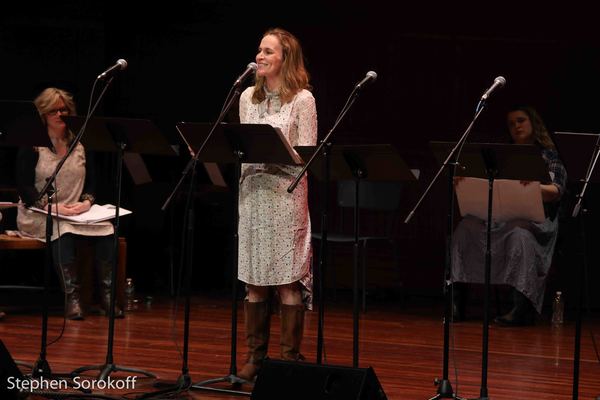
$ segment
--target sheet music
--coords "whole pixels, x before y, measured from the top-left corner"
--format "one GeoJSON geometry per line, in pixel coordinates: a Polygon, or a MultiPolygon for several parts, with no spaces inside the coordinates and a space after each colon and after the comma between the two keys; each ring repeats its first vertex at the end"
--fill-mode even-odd
{"type": "MultiPolygon", "coordinates": [[[[540,186],[540,182],[531,182],[525,185],[517,180],[496,179],[494,183],[493,191],[492,218],[494,222],[504,222],[518,219],[522,219],[537,222],[543,222],[545,218],[540,186]]],[[[462,216],[471,215],[487,221],[488,205],[488,179],[465,177],[458,181],[455,188],[460,211],[462,216]]]]}
{"type": "MultiPolygon", "coordinates": [[[[115,218],[116,206],[108,204],[102,205],[94,204],[87,212],[74,216],[58,215],[58,218],[80,224],[92,224],[103,221],[109,220],[115,218]]],[[[120,207],[119,214],[121,217],[132,213],[131,211],[120,207]]],[[[33,207],[31,207],[30,210],[46,214],[45,210],[33,207]]],[[[54,210],[52,214],[55,218],[57,216],[54,210]]]]}

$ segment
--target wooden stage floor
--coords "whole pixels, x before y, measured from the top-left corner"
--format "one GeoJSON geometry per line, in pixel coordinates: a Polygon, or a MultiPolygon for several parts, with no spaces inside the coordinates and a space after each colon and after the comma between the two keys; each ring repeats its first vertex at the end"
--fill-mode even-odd
{"type": "MultiPolygon", "coordinates": [[[[436,300],[424,299],[424,301],[411,301],[402,307],[394,303],[371,303],[367,313],[360,316],[360,367],[372,366],[389,399],[428,399],[437,393],[432,380],[442,375],[443,326],[441,320],[441,306],[436,300]]],[[[495,400],[533,399],[540,400],[572,399],[574,324],[571,320],[559,328],[552,328],[547,321],[538,319],[537,326],[524,328],[503,328],[490,325],[488,383],[489,397],[495,400]]],[[[113,357],[115,365],[144,369],[157,375],[162,379],[176,379],[181,371],[183,303],[179,302],[177,313],[173,299],[155,299],[151,305],[140,304],[122,320],[116,320],[113,357]]],[[[227,296],[195,295],[192,301],[189,352],[189,367],[192,381],[196,382],[228,375],[230,363],[230,302],[227,296]]],[[[64,334],[60,341],[49,346],[47,357],[53,372],[67,372],[84,365],[105,363],[108,323],[105,317],[91,316],[80,322],[67,322],[64,334]]],[[[450,354],[450,381],[458,395],[464,398],[478,398],[480,394],[481,370],[481,319],[453,324],[450,354]]],[[[39,354],[41,322],[40,315],[10,313],[0,324],[0,337],[15,360],[32,363],[39,354]]],[[[352,362],[352,307],[339,301],[335,304],[327,304],[325,318],[325,351],[327,364],[350,366],[352,362]]],[[[593,316],[585,319],[582,340],[579,399],[593,399],[600,394],[600,366],[592,339],[600,328],[600,321],[593,316]]],[[[314,362],[316,351],[317,312],[309,312],[306,319],[303,352],[309,362],[314,362]]],[[[244,398],[239,396],[202,390],[191,390],[183,398],[193,399],[225,399],[244,398]]],[[[279,351],[279,317],[273,317],[270,355],[276,358],[279,351]]],[[[49,319],[49,342],[55,339],[61,330],[63,319],[54,312],[49,319]]],[[[243,313],[240,306],[238,332],[238,366],[244,361],[243,313]]],[[[145,378],[137,381],[135,392],[140,394],[154,390],[151,379],[145,378]]],[[[112,373],[112,378],[125,378],[128,373],[112,373]]],[[[123,395],[124,391],[104,391],[109,395],[123,395]]]]}

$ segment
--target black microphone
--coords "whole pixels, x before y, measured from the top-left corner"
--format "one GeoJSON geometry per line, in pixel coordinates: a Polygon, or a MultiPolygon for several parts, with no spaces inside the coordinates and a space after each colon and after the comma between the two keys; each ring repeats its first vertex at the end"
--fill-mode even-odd
{"type": "Polygon", "coordinates": [[[377,73],[373,71],[368,71],[370,72],[367,72],[365,77],[355,86],[355,89],[361,89],[364,85],[370,81],[374,81],[373,82],[377,79],[377,73]]]}
{"type": "Polygon", "coordinates": [[[254,74],[258,67],[256,63],[252,62],[247,65],[247,66],[246,70],[237,78],[234,84],[234,86],[238,86],[246,79],[252,74],[254,74]]]}
{"type": "Polygon", "coordinates": [[[492,86],[488,89],[484,93],[481,98],[481,101],[486,101],[490,96],[496,89],[501,88],[506,84],[506,80],[503,76],[500,76],[496,77],[492,86]]]}
{"type": "Polygon", "coordinates": [[[117,71],[126,69],[128,64],[126,60],[124,59],[118,59],[116,63],[97,77],[98,80],[103,80],[117,72],[117,71]]]}

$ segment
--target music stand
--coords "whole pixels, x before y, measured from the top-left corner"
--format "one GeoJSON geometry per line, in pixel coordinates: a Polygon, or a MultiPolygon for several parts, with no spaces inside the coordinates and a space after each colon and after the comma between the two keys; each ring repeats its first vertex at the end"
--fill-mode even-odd
{"type": "MultiPolygon", "coordinates": [[[[358,367],[359,355],[359,300],[358,291],[359,269],[359,233],[360,183],[367,181],[389,182],[408,181],[415,181],[416,179],[394,147],[389,144],[376,144],[372,145],[332,145],[330,149],[330,166],[329,179],[334,181],[353,180],[355,184],[354,201],[354,242],[353,255],[354,259],[353,280],[353,367],[358,367]]],[[[322,182],[325,178],[323,164],[325,162],[321,156],[310,165],[310,171],[322,182]]],[[[317,146],[298,146],[294,147],[303,159],[308,159],[314,153],[317,146]]],[[[319,309],[319,321],[322,322],[323,312],[323,283],[324,271],[320,271],[319,278],[319,296],[321,303],[319,309]]],[[[321,328],[319,329],[318,344],[323,341],[321,328]]]]}
{"type": "MultiPolygon", "coordinates": [[[[72,371],[73,376],[89,370],[99,370],[98,379],[104,381],[112,372],[121,371],[137,373],[153,378],[157,377],[149,372],[139,369],[119,366],[114,363],[113,354],[116,290],[117,284],[116,280],[119,243],[118,239],[120,224],[119,212],[121,203],[121,196],[123,155],[125,151],[142,154],[150,154],[166,156],[174,156],[174,152],[164,137],[151,121],[143,119],[133,119],[96,117],[89,120],[86,130],[87,134],[82,139],[82,143],[87,149],[92,150],[117,153],[116,166],[117,173],[115,186],[116,194],[116,210],[114,222],[114,249],[111,276],[111,295],[109,311],[109,322],[107,352],[105,364],[83,366],[72,371]]],[[[62,117],[71,129],[78,130],[84,125],[85,117],[62,117]]]]}
{"type": "Polygon", "coordinates": [[[553,138],[562,160],[568,172],[568,180],[581,185],[581,190],[576,196],[577,202],[570,216],[578,221],[579,225],[582,260],[579,271],[577,297],[573,373],[572,400],[578,400],[580,364],[580,350],[584,293],[588,293],[589,299],[589,288],[585,284],[589,268],[587,257],[585,226],[585,216],[587,212],[587,208],[580,208],[585,198],[586,190],[589,183],[600,183],[600,174],[596,166],[600,153],[600,135],[591,133],[561,132],[555,132],[553,138]]]}
{"type": "MultiPolygon", "coordinates": [[[[265,124],[232,124],[220,123],[198,159],[204,162],[235,163],[235,183],[232,187],[234,199],[234,219],[232,283],[232,307],[230,357],[230,364],[229,375],[219,378],[206,380],[193,384],[192,388],[246,395],[251,393],[241,391],[217,388],[206,386],[217,383],[227,382],[233,385],[239,385],[247,382],[236,375],[237,371],[236,359],[237,353],[237,285],[238,241],[238,230],[239,218],[238,213],[239,191],[239,182],[241,174],[241,163],[300,164],[301,160],[290,146],[280,130],[265,124]]],[[[200,148],[212,127],[212,124],[183,122],[176,125],[178,130],[195,151],[200,148]]]]}
{"type": "MultiPolygon", "coordinates": [[[[468,143],[463,146],[458,162],[457,175],[467,177],[484,178],[488,180],[487,218],[486,231],[485,269],[484,280],[484,310],[482,344],[482,365],[480,395],[479,400],[489,399],[487,384],[489,325],[489,302],[491,259],[491,234],[494,180],[499,179],[508,179],[513,180],[549,182],[550,178],[546,166],[539,149],[533,145],[500,144],[484,143],[468,143]]],[[[452,142],[431,142],[431,146],[439,162],[443,163],[456,144],[452,142]]]]}

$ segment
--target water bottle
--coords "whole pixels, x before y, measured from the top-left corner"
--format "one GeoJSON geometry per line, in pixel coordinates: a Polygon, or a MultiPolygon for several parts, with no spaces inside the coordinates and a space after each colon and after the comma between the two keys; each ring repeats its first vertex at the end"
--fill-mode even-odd
{"type": "Polygon", "coordinates": [[[134,286],[132,278],[127,278],[126,281],[126,286],[125,291],[127,302],[127,306],[126,311],[130,311],[136,308],[135,305],[136,302],[135,297],[135,286],[134,286]]]}
{"type": "Polygon", "coordinates": [[[564,302],[561,291],[557,291],[554,298],[553,304],[553,308],[552,319],[551,321],[553,326],[559,326],[563,324],[564,320],[564,302]]]}

